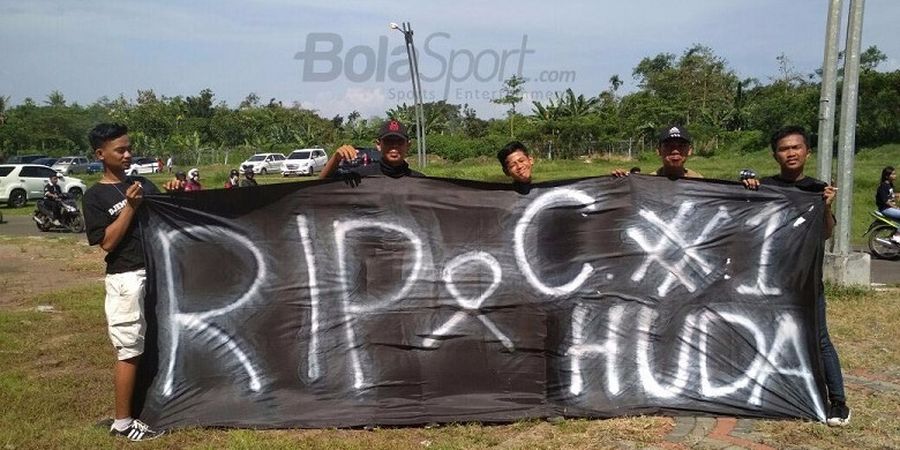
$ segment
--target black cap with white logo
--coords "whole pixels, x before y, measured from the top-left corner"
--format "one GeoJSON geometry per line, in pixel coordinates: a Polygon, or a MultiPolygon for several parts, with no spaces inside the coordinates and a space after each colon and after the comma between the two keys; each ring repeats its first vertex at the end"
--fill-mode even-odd
{"type": "Polygon", "coordinates": [[[665,141],[671,139],[681,139],[689,143],[693,142],[692,141],[691,136],[685,128],[680,126],[672,126],[665,129],[660,133],[659,140],[659,144],[661,144],[665,141]]]}

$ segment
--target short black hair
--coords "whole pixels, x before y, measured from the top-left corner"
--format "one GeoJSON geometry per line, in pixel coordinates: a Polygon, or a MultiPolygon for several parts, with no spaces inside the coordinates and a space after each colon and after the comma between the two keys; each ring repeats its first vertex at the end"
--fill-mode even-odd
{"type": "Polygon", "coordinates": [[[792,125],[788,125],[779,129],[771,136],[770,145],[773,152],[777,151],[779,141],[785,137],[792,135],[798,135],[802,136],[807,150],[811,150],[809,136],[806,130],[802,126],[792,125]]]}
{"type": "Polygon", "coordinates": [[[517,151],[521,151],[525,156],[530,156],[528,151],[524,144],[519,141],[512,141],[505,145],[497,154],[497,158],[505,174],[508,174],[508,169],[506,165],[506,160],[509,155],[517,151]]]}
{"type": "Polygon", "coordinates": [[[107,142],[118,138],[128,133],[128,129],[127,126],[117,123],[102,123],[97,125],[90,131],[88,136],[92,149],[96,150],[103,146],[107,142]]]}

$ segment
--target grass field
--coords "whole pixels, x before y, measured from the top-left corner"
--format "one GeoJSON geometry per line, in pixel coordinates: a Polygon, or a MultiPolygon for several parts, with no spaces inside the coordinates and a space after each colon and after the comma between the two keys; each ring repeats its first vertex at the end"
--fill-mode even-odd
{"type": "MultiPolygon", "coordinates": [[[[852,214],[852,240],[859,245],[865,241],[862,235],[872,221],[869,213],[875,209],[874,198],[882,168],[887,165],[900,166],[900,143],[861,151],[856,157],[852,214]]],[[[538,160],[534,170],[535,182],[608,175],[612,169],[639,166],[646,172],[651,172],[660,166],[658,157],[654,154],[645,153],[636,161],[612,160],[600,158],[572,160],[538,160]]],[[[687,166],[710,178],[736,180],[740,169],[751,168],[763,176],[777,173],[778,167],[767,150],[744,154],[726,153],[708,157],[693,156],[687,166]]],[[[481,158],[454,163],[434,160],[422,171],[431,176],[501,182],[508,180],[502,173],[496,160],[492,158],[481,158]]],[[[223,186],[231,167],[219,165],[201,167],[202,181],[206,188],[218,188],[223,186]]],[[[256,177],[261,184],[309,181],[315,177],[285,178],[277,174],[256,177]]],[[[12,209],[4,204],[0,210],[5,215],[30,215],[34,209],[33,202],[22,208],[12,209]]],[[[167,174],[153,174],[148,177],[159,186],[171,177],[167,174]]],[[[815,176],[816,170],[815,154],[810,156],[806,171],[808,175],[815,176]]],[[[89,186],[99,180],[100,174],[78,176],[89,186]]]]}
{"type": "MultiPolygon", "coordinates": [[[[112,414],[112,351],[108,342],[102,308],[102,253],[77,238],[13,238],[0,235],[0,406],[0,450],[24,448],[88,448],[129,447],[126,442],[113,440],[96,423],[112,414]]],[[[664,440],[676,423],[670,417],[636,417],[607,420],[524,421],[506,425],[455,424],[434,428],[390,428],[371,430],[287,430],[271,431],[204,429],[181,430],[159,441],[140,444],[140,448],[242,448],[391,449],[536,448],[559,449],[606,448],[688,448],[702,443],[687,441],[680,447],[664,440]]],[[[853,420],[849,429],[831,429],[822,424],[799,421],[758,421],[759,441],[776,448],[900,448],[900,390],[875,388],[869,381],[889,386],[900,386],[900,355],[895,344],[900,341],[900,291],[828,290],[830,334],[842,356],[853,420]]],[[[854,194],[854,236],[857,240],[866,227],[881,166],[900,163],[900,144],[862,152],[856,160],[856,188],[854,194]]],[[[637,161],[580,160],[576,161],[538,161],[535,172],[535,182],[602,175],[617,167],[639,166],[648,173],[657,167],[658,160],[649,155],[637,161]]],[[[768,151],[739,156],[692,157],[689,166],[711,178],[733,179],[740,168],[753,168],[761,174],[773,173],[776,167],[768,151]]],[[[427,175],[504,182],[495,160],[485,158],[457,163],[433,162],[424,170],[427,175]]],[[[205,186],[222,186],[228,166],[203,166],[205,186]]],[[[273,175],[257,178],[263,183],[298,182],[312,178],[285,178],[273,175]]],[[[3,209],[5,215],[26,215],[32,212],[32,205],[17,210],[3,209]]],[[[150,176],[158,185],[168,179],[168,174],[150,176]]],[[[100,178],[96,175],[84,178],[88,186],[100,178]]]]}
{"type": "MultiPolygon", "coordinates": [[[[112,439],[95,423],[109,416],[112,408],[112,364],[114,356],[106,335],[102,304],[102,253],[75,237],[49,238],[16,238],[0,236],[0,369],[0,449],[39,448],[107,448],[113,445],[125,448],[132,444],[112,439]]],[[[523,421],[506,425],[455,424],[434,428],[385,428],[372,431],[335,429],[262,431],[223,429],[182,429],[161,440],[140,444],[141,448],[191,448],[442,449],[485,448],[531,449],[638,448],[690,448],[702,442],[687,441],[678,446],[664,440],[675,424],[670,417],[634,417],[605,420],[523,421]]],[[[850,428],[832,429],[822,424],[799,421],[757,421],[760,442],[778,448],[900,448],[900,389],[881,389],[860,379],[900,388],[900,353],[895,345],[900,339],[900,292],[828,289],[831,336],[841,353],[850,404],[855,414],[850,428]]]]}

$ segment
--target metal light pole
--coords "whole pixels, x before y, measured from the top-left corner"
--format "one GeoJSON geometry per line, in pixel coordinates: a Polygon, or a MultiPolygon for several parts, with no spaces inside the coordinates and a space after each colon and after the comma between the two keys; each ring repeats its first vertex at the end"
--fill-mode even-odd
{"type": "MultiPolygon", "coordinates": [[[[830,0],[826,26],[826,32],[820,101],[818,139],[817,178],[833,185],[834,179],[832,165],[834,142],[835,114],[835,107],[837,103],[836,91],[837,83],[837,69],[843,0],[830,0]]],[[[833,252],[834,239],[828,239],[825,244],[826,252],[833,252]]]]}
{"type": "Polygon", "coordinates": [[[413,31],[409,22],[404,22],[400,25],[392,22],[389,28],[401,31],[404,35],[406,48],[410,67],[410,75],[412,82],[416,120],[416,133],[418,165],[420,168],[424,168],[426,164],[426,149],[425,140],[424,117],[422,101],[421,79],[419,75],[417,54],[413,40],[413,31]]]}
{"type": "Polygon", "coordinates": [[[850,255],[850,234],[854,177],[853,179],[855,148],[855,139],[858,99],[859,73],[863,16],[865,0],[851,0],[845,54],[839,136],[839,145],[837,183],[839,189],[837,195],[837,224],[835,236],[835,253],[842,256],[850,255]]]}
{"type": "Polygon", "coordinates": [[[830,0],[826,29],[826,35],[820,103],[818,137],[817,178],[831,184],[833,178],[832,173],[832,158],[834,135],[836,95],[836,78],[843,0],[830,0]]]}

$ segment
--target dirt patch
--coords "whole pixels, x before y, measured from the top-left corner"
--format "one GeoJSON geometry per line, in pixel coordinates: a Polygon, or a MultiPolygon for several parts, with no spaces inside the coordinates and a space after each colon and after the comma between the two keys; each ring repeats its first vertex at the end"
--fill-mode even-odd
{"type": "Polygon", "coordinates": [[[0,238],[0,309],[19,306],[40,293],[56,291],[83,284],[102,282],[104,266],[102,249],[88,246],[86,242],[73,238],[0,238]]]}

